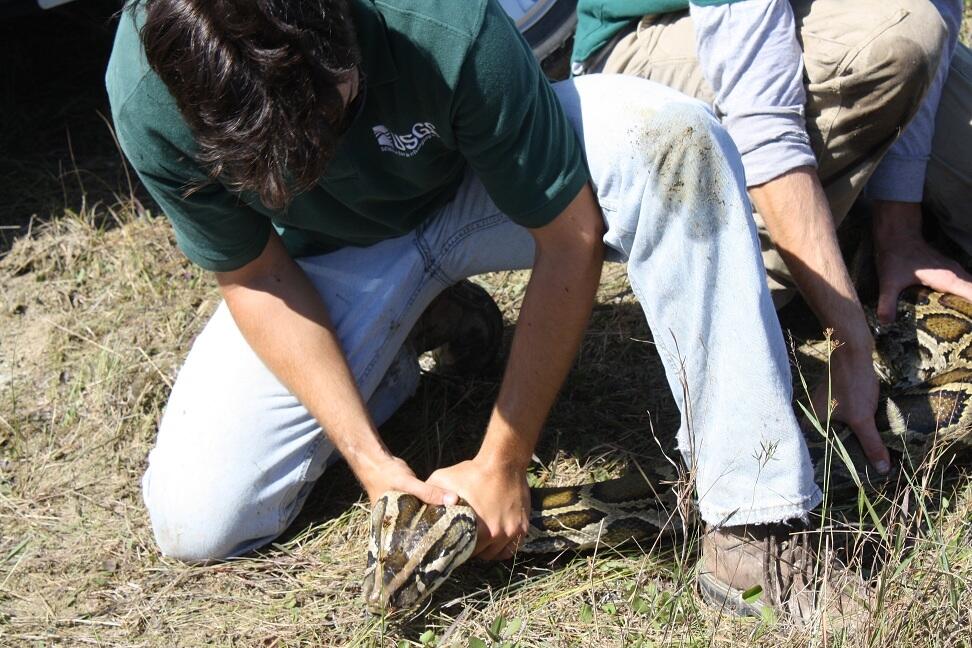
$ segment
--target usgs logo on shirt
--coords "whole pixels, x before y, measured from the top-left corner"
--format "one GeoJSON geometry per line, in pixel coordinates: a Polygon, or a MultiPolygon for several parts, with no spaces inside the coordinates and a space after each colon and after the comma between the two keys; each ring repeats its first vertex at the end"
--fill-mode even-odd
{"type": "Polygon", "coordinates": [[[392,153],[404,157],[410,157],[415,155],[427,141],[434,137],[439,137],[434,124],[430,122],[419,122],[414,125],[409,133],[403,134],[394,133],[384,126],[379,125],[372,128],[381,151],[392,153]]]}

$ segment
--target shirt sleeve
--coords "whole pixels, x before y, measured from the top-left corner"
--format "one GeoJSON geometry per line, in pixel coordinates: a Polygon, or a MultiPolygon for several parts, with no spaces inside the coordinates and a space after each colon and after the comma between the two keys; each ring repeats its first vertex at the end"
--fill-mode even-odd
{"type": "MultiPolygon", "coordinates": [[[[270,235],[271,220],[249,207],[240,197],[206,175],[183,144],[192,139],[183,123],[177,119],[179,127],[175,127],[174,115],[152,114],[153,102],[136,101],[127,103],[115,117],[115,126],[122,149],[149,193],[172,223],[179,248],[194,263],[207,270],[220,272],[238,269],[256,258],[263,250],[270,235]],[[160,131],[156,125],[166,125],[160,131]]],[[[167,112],[164,104],[154,104],[162,114],[167,112]]]]}
{"type": "Polygon", "coordinates": [[[793,13],[788,0],[747,0],[723,5],[689,4],[695,30],[697,51],[704,76],[715,91],[715,108],[741,153],[748,187],[763,184],[797,167],[817,165],[806,130],[802,51],[797,40],[793,13]]]}
{"type": "Polygon", "coordinates": [[[918,110],[898,140],[894,143],[873,174],[867,188],[867,196],[873,199],[917,203],[922,201],[926,171],[931,152],[937,110],[955,49],[962,18],[962,0],[931,0],[942,16],[948,31],[948,39],[935,75],[918,110]]]}
{"type": "Polygon", "coordinates": [[[482,26],[463,63],[452,109],[452,120],[458,148],[482,182],[497,207],[520,225],[538,227],[548,224],[565,209],[589,179],[580,143],[555,94],[534,59],[531,51],[510,19],[494,1],[487,4],[482,26]]]}

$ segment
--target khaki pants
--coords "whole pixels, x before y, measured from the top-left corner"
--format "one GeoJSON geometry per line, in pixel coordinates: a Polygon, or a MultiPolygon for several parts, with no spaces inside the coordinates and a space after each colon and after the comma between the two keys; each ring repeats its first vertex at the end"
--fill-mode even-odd
{"type": "MultiPolygon", "coordinates": [[[[819,166],[818,172],[837,224],[841,224],[885,153],[918,108],[937,66],[947,32],[937,10],[925,0],[791,0],[804,55],[807,129],[819,166]]],[[[933,150],[926,177],[925,204],[939,219],[945,232],[972,255],[972,215],[967,205],[972,193],[972,54],[961,44],[957,47],[939,107],[933,150]]],[[[692,22],[687,12],[648,17],[614,46],[605,63],[604,72],[632,74],[660,82],[711,104],[715,95],[702,74],[696,55],[692,22]]],[[[757,214],[763,257],[775,302],[780,305],[793,296],[792,278],[770,240],[766,228],[757,214]]]]}

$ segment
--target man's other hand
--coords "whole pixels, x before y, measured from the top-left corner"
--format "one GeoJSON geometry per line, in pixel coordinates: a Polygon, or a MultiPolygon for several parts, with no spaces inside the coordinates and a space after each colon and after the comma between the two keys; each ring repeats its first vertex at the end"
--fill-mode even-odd
{"type": "Polygon", "coordinates": [[[502,462],[493,462],[477,458],[435,471],[428,479],[429,484],[456,492],[472,506],[478,517],[478,543],[473,555],[488,560],[509,558],[514,554],[518,544],[526,535],[529,528],[530,496],[525,472],[520,466],[502,462]]]}
{"type": "Polygon", "coordinates": [[[876,201],[873,208],[876,262],[879,281],[879,299],[877,313],[879,320],[885,324],[894,322],[899,294],[906,288],[913,285],[922,285],[937,291],[953,294],[972,302],[972,276],[955,261],[938,252],[925,241],[921,233],[921,222],[922,216],[920,204],[883,201],[876,201]]]}
{"type": "Polygon", "coordinates": [[[458,500],[456,491],[443,488],[421,480],[417,478],[406,462],[397,457],[387,456],[378,461],[371,463],[364,469],[360,469],[358,476],[368,495],[372,506],[386,491],[393,490],[404,492],[416,496],[425,503],[435,506],[456,504],[458,500]]]}

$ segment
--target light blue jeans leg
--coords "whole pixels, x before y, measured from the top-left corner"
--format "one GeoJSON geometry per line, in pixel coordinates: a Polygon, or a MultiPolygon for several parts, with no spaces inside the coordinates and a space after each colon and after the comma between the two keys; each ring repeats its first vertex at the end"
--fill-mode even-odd
{"type": "Polygon", "coordinates": [[[711,523],[739,524],[772,522],[805,515],[821,498],[813,479],[811,461],[791,408],[791,381],[786,348],[765,280],[740,158],[731,140],[704,104],[642,79],[617,75],[590,75],[557,86],[557,94],[583,140],[590,171],[608,228],[605,238],[609,259],[627,262],[630,283],[645,312],[683,418],[677,442],[687,465],[693,467],[701,517],[711,523]]]}
{"type": "MultiPolygon", "coordinates": [[[[819,501],[806,450],[790,407],[790,384],[785,347],[767,291],[737,153],[728,137],[703,105],[651,82],[631,77],[596,75],[557,85],[557,94],[583,142],[607,226],[605,239],[611,260],[627,262],[632,285],[654,333],[683,420],[678,441],[686,463],[695,469],[701,515],[706,521],[736,524],[769,522],[803,515],[819,501]]],[[[287,527],[335,453],[319,426],[251,351],[223,304],[196,341],[175,383],[142,486],[157,540],[164,553],[189,561],[237,556],[270,541],[287,527]]],[[[300,261],[328,308],[355,377],[376,422],[384,421],[414,390],[418,376],[413,353],[403,343],[419,315],[443,288],[465,277],[489,271],[530,267],[533,256],[533,237],[499,212],[475,177],[468,176],[454,200],[413,234],[363,249],[350,248],[300,261]]]]}

